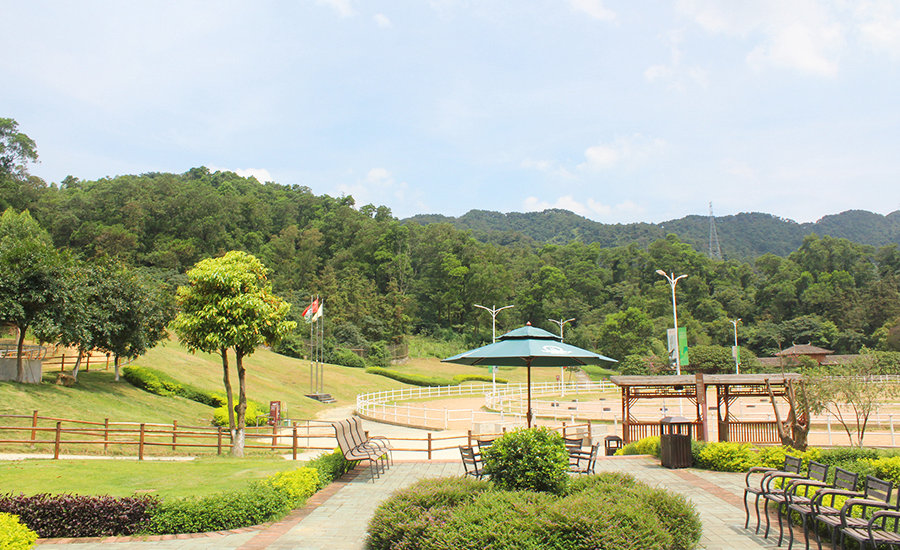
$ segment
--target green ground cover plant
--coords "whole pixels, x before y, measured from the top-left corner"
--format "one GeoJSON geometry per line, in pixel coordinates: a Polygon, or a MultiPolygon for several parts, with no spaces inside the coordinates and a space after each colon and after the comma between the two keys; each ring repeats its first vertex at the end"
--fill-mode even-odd
{"type": "Polygon", "coordinates": [[[701,536],[701,523],[693,505],[683,497],[652,488],[625,474],[605,473],[573,480],[560,495],[542,492],[502,490],[490,482],[459,478],[425,480],[398,492],[379,506],[369,526],[367,549],[387,549],[424,550],[454,548],[529,549],[643,549],[695,549],[701,536]]]}
{"type": "Polygon", "coordinates": [[[38,537],[37,533],[30,529],[22,523],[16,515],[0,512],[0,549],[5,550],[27,550],[34,547],[33,546],[38,537]]]}

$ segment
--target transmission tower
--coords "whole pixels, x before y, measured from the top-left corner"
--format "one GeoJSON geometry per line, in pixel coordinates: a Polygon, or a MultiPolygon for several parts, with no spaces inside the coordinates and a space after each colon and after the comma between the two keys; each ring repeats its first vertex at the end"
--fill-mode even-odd
{"type": "Polygon", "coordinates": [[[713,214],[712,201],[709,204],[709,257],[712,259],[722,260],[722,256],[718,238],[715,223],[715,218],[713,214]]]}

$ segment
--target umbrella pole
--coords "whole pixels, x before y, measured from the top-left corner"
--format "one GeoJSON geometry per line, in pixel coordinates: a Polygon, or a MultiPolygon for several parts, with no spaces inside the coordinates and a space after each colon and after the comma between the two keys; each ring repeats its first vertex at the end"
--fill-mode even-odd
{"type": "Polygon", "coordinates": [[[532,415],[531,392],[531,362],[530,358],[527,362],[527,426],[530,430],[532,422],[532,415]]]}

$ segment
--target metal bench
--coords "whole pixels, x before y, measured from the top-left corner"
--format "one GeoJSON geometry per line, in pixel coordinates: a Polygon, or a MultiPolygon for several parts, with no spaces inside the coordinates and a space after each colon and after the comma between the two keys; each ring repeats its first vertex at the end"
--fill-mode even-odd
{"type": "Polygon", "coordinates": [[[759,507],[759,503],[760,497],[766,492],[766,483],[771,476],[777,474],[799,474],[802,463],[802,459],[787,455],[782,469],[763,467],[753,467],[749,469],[745,477],[745,486],[743,496],[745,511],[745,529],[748,528],[750,515],[748,503],[748,495],[755,495],[755,504],[757,524],[756,525],[755,533],[759,532],[761,521],[759,507]],[[751,478],[755,474],[762,474],[757,484],[751,482],[751,478]]]}
{"type": "MultiPolygon", "coordinates": [[[[805,539],[805,549],[809,550],[809,523],[807,519],[814,514],[813,503],[816,493],[810,494],[810,489],[822,490],[827,489],[834,489],[846,491],[855,491],[859,474],[840,468],[835,468],[832,483],[828,483],[812,480],[794,480],[789,482],[786,491],[788,498],[788,513],[797,513],[800,517],[805,539]]],[[[792,550],[794,535],[793,529],[789,529],[789,541],[788,550],[792,550]]],[[[818,509],[828,508],[821,501],[818,509]]],[[[840,510],[829,508],[834,514],[838,514],[840,510]]]]}
{"type": "Polygon", "coordinates": [[[358,443],[353,441],[351,423],[348,419],[336,422],[332,422],[338,444],[345,459],[352,462],[358,462],[365,461],[369,462],[370,469],[373,481],[380,473],[384,468],[383,458],[386,452],[381,448],[364,442],[358,443]]]}

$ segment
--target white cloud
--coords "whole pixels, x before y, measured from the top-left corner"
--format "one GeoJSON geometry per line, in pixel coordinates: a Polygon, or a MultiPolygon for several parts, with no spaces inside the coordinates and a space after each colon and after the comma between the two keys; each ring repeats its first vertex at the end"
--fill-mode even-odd
{"type": "Polygon", "coordinates": [[[604,6],[602,0],[569,0],[570,6],[575,10],[585,13],[591,17],[603,21],[612,21],[616,19],[616,13],[604,6]]]}
{"type": "Polygon", "coordinates": [[[353,196],[357,206],[368,204],[382,205],[391,204],[397,201],[405,201],[409,184],[405,182],[397,182],[393,175],[385,168],[377,167],[369,170],[363,179],[351,184],[342,184],[337,187],[339,193],[353,196]]]}
{"type": "Polygon", "coordinates": [[[330,6],[340,17],[350,17],[357,14],[356,10],[352,6],[349,0],[317,0],[317,4],[330,6]]]}
{"type": "Polygon", "coordinates": [[[647,160],[659,154],[666,146],[666,141],[659,139],[652,139],[636,134],[630,137],[616,139],[611,143],[594,145],[584,150],[585,162],[578,165],[578,170],[589,171],[598,171],[607,170],[619,166],[630,166],[647,160]]]}
{"type": "Polygon", "coordinates": [[[549,209],[565,209],[585,217],[606,223],[613,223],[638,219],[646,210],[633,201],[627,200],[613,206],[605,204],[592,198],[588,198],[584,200],[579,200],[570,195],[565,195],[558,198],[552,203],[533,196],[527,197],[522,204],[525,212],[542,211],[549,209]]]}
{"type": "Polygon", "coordinates": [[[874,0],[857,3],[854,15],[858,23],[858,30],[863,40],[875,49],[887,51],[896,57],[900,54],[900,15],[896,3],[889,0],[874,0]]]}
{"type": "Polygon", "coordinates": [[[273,177],[268,170],[261,168],[233,169],[224,168],[213,166],[208,166],[209,170],[213,172],[218,171],[231,171],[240,176],[245,178],[252,177],[256,178],[261,183],[275,181],[273,177]]]}
{"type": "Polygon", "coordinates": [[[672,31],[664,35],[670,51],[670,61],[669,65],[659,64],[648,67],[644,72],[644,76],[647,81],[652,83],[659,82],[668,84],[669,88],[679,91],[685,91],[690,83],[698,84],[703,88],[707,88],[708,82],[707,72],[698,67],[689,67],[682,65],[683,53],[681,47],[683,40],[683,31],[672,31]]]}
{"type": "Polygon", "coordinates": [[[735,2],[723,3],[716,0],[680,0],[677,4],[677,9],[694,20],[699,25],[709,32],[758,41],[745,58],[749,65],[759,70],[771,67],[791,69],[818,76],[833,77],[838,73],[838,62],[845,46],[845,28],[842,15],[830,4],[814,0],[762,0],[754,2],[735,2]]]}
{"type": "Polygon", "coordinates": [[[375,15],[374,14],[373,18],[379,28],[388,28],[392,26],[391,20],[384,14],[379,13],[375,15]]]}

